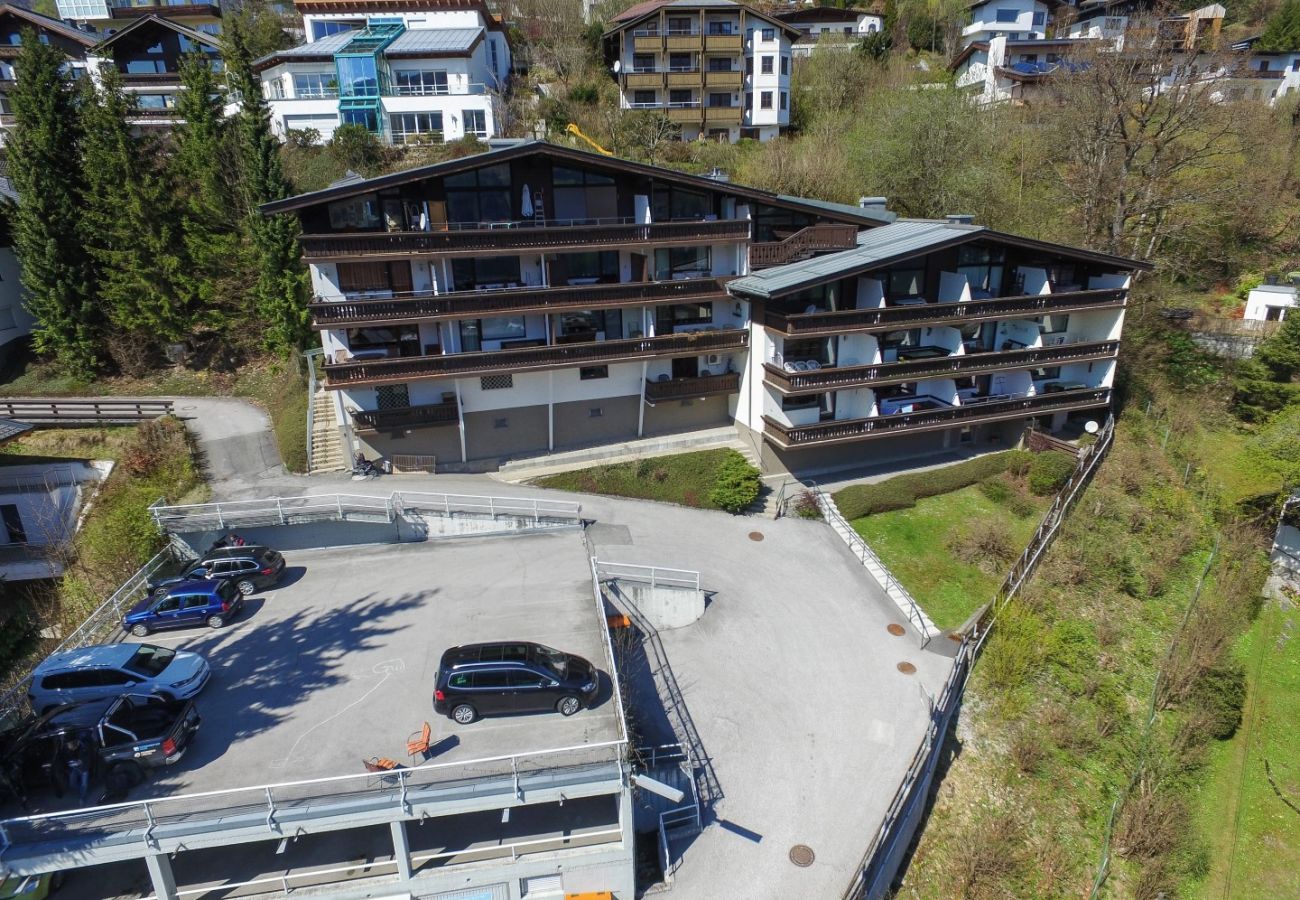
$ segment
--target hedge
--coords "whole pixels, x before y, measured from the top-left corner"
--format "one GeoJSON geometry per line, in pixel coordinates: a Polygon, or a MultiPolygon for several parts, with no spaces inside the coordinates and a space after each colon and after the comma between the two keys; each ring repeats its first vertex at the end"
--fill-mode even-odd
{"type": "Polygon", "coordinates": [[[760,473],[739,453],[726,457],[718,470],[717,479],[709,495],[709,501],[713,506],[733,514],[741,512],[757,499],[761,486],[760,473]]]}
{"type": "Polygon", "coordinates": [[[1065,484],[1077,466],[1077,458],[1058,451],[1047,451],[1036,455],[1030,467],[1028,478],[1029,487],[1032,493],[1039,496],[1046,496],[1058,492],[1065,484]]]}
{"type": "Polygon", "coordinates": [[[918,499],[948,493],[983,481],[1007,470],[1010,465],[1023,463],[1024,451],[1013,450],[985,455],[946,467],[902,475],[874,484],[853,485],[835,493],[834,498],[843,516],[850,520],[877,513],[913,507],[918,499]]]}

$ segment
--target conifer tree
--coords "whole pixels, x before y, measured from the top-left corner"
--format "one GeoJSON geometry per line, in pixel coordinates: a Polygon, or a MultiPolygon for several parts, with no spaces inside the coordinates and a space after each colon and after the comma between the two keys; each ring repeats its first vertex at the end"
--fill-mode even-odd
{"type": "Polygon", "coordinates": [[[26,31],[16,63],[16,83],[10,94],[15,124],[8,143],[8,168],[19,199],[12,216],[14,246],[22,264],[22,281],[28,292],[27,304],[36,321],[33,331],[34,349],[50,356],[64,369],[85,378],[95,372],[102,320],[94,296],[94,267],[84,249],[80,224],[84,187],[78,152],[79,130],[77,91],[64,71],[65,56],[56,47],[41,43],[33,32],[26,31]]]}
{"type": "Polygon", "coordinates": [[[1265,29],[1255,49],[1266,51],[1300,51],[1300,0],[1286,0],[1268,21],[1265,29]]]}

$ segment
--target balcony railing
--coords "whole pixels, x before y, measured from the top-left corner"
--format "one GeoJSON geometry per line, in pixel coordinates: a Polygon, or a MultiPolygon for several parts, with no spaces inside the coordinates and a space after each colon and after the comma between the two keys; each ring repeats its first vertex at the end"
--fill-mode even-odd
{"type": "Polygon", "coordinates": [[[652,402],[693,398],[721,394],[731,394],[739,391],[740,377],[739,373],[724,373],[724,374],[686,378],[674,378],[663,381],[647,381],[645,389],[646,400],[652,402]]]}
{"type": "Polygon", "coordinates": [[[765,364],[765,381],[783,393],[793,394],[849,388],[863,385],[899,382],[950,375],[967,375],[1000,370],[1109,358],[1118,352],[1120,341],[1097,341],[996,352],[975,353],[919,360],[833,367],[801,372],[789,372],[771,364],[765,364]]]}
{"type": "Polygon", "coordinates": [[[1110,403],[1110,388],[1087,388],[1040,395],[985,402],[966,401],[968,405],[850,420],[831,421],[804,426],[790,426],[765,416],[764,436],[780,447],[787,449],[808,446],[820,446],[886,436],[900,433],[939,430],[959,426],[1035,416],[1049,413],[1104,406],[1110,403]]]}
{"type": "Polygon", "coordinates": [[[175,72],[150,72],[138,73],[124,72],[120,74],[123,85],[128,86],[135,86],[146,85],[150,86],[165,85],[181,86],[181,77],[179,71],[175,72]]]}
{"type": "Polygon", "coordinates": [[[520,250],[640,244],[644,243],[687,244],[718,240],[746,240],[749,235],[749,221],[743,220],[687,221],[654,223],[637,223],[629,219],[550,220],[544,224],[529,222],[507,222],[492,226],[480,225],[436,231],[330,234],[310,234],[299,237],[305,256],[310,259],[384,256],[403,257],[415,254],[451,254],[512,253],[520,250]]]}
{"type": "Polygon", "coordinates": [[[381,430],[440,425],[457,424],[459,420],[458,405],[456,400],[442,403],[371,411],[353,411],[352,417],[357,430],[381,430]]]}
{"type": "Polygon", "coordinates": [[[361,361],[325,366],[329,388],[405,382],[420,379],[544,370],[597,363],[700,354],[745,348],[748,344],[748,330],[736,329],[713,332],[694,332],[653,337],[555,345],[541,347],[361,361]]]}
{"type": "Polygon", "coordinates": [[[111,19],[139,18],[149,15],[157,15],[172,18],[194,16],[221,17],[220,5],[202,3],[167,5],[161,4],[110,6],[109,11],[111,19]]]}
{"type": "Polygon", "coordinates": [[[852,249],[856,246],[857,226],[843,224],[820,224],[803,228],[781,241],[752,244],[749,252],[751,269],[759,269],[789,263],[818,252],[829,252],[852,249]]]}
{"type": "Polygon", "coordinates": [[[530,287],[483,291],[462,291],[439,294],[419,292],[382,299],[319,301],[309,305],[315,329],[347,326],[399,324],[429,319],[484,315],[493,316],[518,313],[676,302],[696,302],[728,299],[722,281],[713,277],[674,281],[636,282],[615,284],[567,285],[542,288],[530,287]]]}
{"type": "Polygon", "coordinates": [[[1122,289],[1105,289],[975,300],[959,303],[921,303],[860,310],[849,310],[800,314],[767,313],[764,320],[765,327],[790,335],[807,336],[823,334],[827,335],[855,331],[887,330],[912,325],[1041,315],[1045,313],[1123,306],[1128,292],[1122,289]]]}

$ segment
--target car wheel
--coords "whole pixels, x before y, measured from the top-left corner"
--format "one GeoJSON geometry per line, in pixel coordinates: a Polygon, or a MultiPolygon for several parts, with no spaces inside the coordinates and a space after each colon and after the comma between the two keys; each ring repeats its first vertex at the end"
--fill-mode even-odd
{"type": "Polygon", "coordinates": [[[246,579],[238,582],[236,586],[240,593],[245,596],[251,595],[256,589],[254,583],[246,579]]]}
{"type": "Polygon", "coordinates": [[[581,703],[577,697],[571,696],[565,696],[558,701],[556,709],[564,716],[571,716],[577,713],[581,708],[581,703]]]}
{"type": "Polygon", "coordinates": [[[222,628],[226,623],[223,615],[217,614],[209,617],[207,621],[208,626],[215,629],[222,628]]]}
{"type": "Polygon", "coordinates": [[[142,623],[139,623],[131,627],[131,633],[138,637],[147,637],[150,633],[148,626],[142,623]]]}
{"type": "Polygon", "coordinates": [[[477,711],[470,704],[459,704],[452,709],[451,716],[458,724],[467,725],[475,721],[478,717],[477,711]]]}

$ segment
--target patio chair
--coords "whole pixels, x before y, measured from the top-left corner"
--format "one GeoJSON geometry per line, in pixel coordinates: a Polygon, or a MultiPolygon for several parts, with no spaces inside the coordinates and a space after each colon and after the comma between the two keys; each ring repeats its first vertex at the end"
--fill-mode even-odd
{"type": "Polygon", "coordinates": [[[407,768],[391,758],[383,758],[375,756],[367,760],[363,760],[363,764],[367,772],[377,774],[377,778],[369,780],[368,787],[391,786],[399,784],[401,776],[395,773],[399,770],[407,768]]]}
{"type": "Polygon", "coordinates": [[[407,746],[407,755],[414,760],[417,756],[421,762],[426,758],[429,750],[431,735],[431,729],[429,724],[426,720],[421,731],[413,733],[408,739],[407,746]]]}

